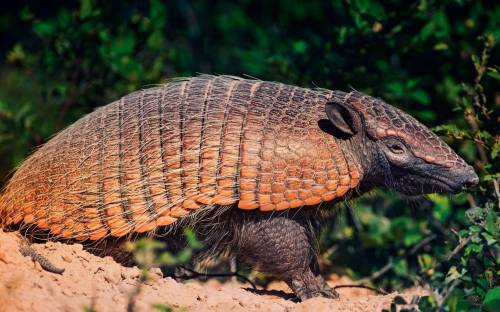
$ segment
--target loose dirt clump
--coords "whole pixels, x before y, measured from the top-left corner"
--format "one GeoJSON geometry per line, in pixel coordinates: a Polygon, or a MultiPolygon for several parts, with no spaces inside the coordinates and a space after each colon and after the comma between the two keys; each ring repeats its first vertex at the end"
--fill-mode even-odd
{"type": "MultiPolygon", "coordinates": [[[[64,273],[60,275],[44,271],[38,263],[34,263],[31,258],[22,256],[19,250],[22,240],[17,232],[6,233],[0,230],[0,312],[23,311],[49,312],[64,311],[83,311],[87,308],[92,308],[96,311],[126,311],[131,295],[135,291],[140,280],[140,270],[136,267],[124,267],[117,263],[110,257],[101,258],[89,253],[79,244],[65,244],[57,242],[50,242],[43,244],[33,244],[33,248],[52,262],[57,267],[65,268],[64,273]]],[[[283,282],[271,282],[266,289],[250,290],[248,285],[235,282],[222,283],[217,280],[178,282],[168,276],[164,278],[159,270],[152,270],[151,278],[141,285],[140,291],[135,300],[135,311],[154,311],[153,304],[160,304],[171,308],[175,311],[309,311],[380,311],[384,309],[391,311],[391,305],[398,301],[411,302],[414,297],[423,294],[421,290],[406,291],[402,293],[393,293],[383,296],[366,289],[344,288],[338,289],[341,298],[337,300],[315,298],[299,303],[293,302],[291,292],[283,282]]],[[[353,284],[349,279],[333,275],[328,279],[332,285],[353,284]]],[[[408,305],[397,305],[397,309],[410,307],[408,305]]]]}

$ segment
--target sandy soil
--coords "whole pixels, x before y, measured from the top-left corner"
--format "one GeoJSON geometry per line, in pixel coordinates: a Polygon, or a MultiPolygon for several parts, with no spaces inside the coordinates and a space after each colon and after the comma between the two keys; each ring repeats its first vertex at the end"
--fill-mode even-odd
{"type": "MultiPolygon", "coordinates": [[[[92,306],[95,311],[125,311],[131,294],[136,288],[139,281],[140,271],[135,267],[123,267],[109,257],[101,258],[87,252],[78,244],[71,245],[54,242],[43,244],[34,244],[33,248],[50,260],[53,264],[66,269],[62,275],[46,272],[28,257],[24,257],[19,253],[20,237],[16,232],[6,233],[0,230],[0,312],[9,311],[81,311],[92,306]]],[[[204,282],[193,281],[178,282],[171,278],[163,278],[159,270],[153,270],[151,278],[142,285],[136,301],[136,311],[154,311],[152,304],[162,304],[170,307],[175,311],[312,311],[381,311],[385,309],[390,311],[396,297],[403,298],[407,303],[423,292],[418,290],[408,291],[381,296],[365,289],[343,288],[337,290],[342,297],[337,300],[317,298],[298,303],[291,300],[290,291],[283,282],[272,282],[266,290],[250,291],[247,285],[235,282],[221,283],[215,280],[204,282]]],[[[349,279],[332,275],[329,280],[332,285],[353,284],[349,279]]],[[[411,306],[397,304],[397,310],[411,306]]]]}

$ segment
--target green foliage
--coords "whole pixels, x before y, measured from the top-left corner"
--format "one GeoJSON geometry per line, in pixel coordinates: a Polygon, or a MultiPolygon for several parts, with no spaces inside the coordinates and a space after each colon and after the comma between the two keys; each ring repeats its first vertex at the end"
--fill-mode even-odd
{"type": "Polygon", "coordinates": [[[175,254],[165,250],[167,246],[163,242],[149,238],[141,238],[131,242],[127,242],[126,249],[134,255],[135,262],[143,269],[143,273],[147,275],[147,271],[152,267],[166,266],[173,266],[187,264],[192,258],[195,252],[203,247],[203,245],[197,238],[195,232],[191,229],[187,228],[182,231],[187,242],[187,245],[177,253],[175,254]]]}
{"type": "Polygon", "coordinates": [[[496,311],[500,310],[500,287],[496,287],[490,290],[489,290],[485,297],[484,302],[484,307],[486,311],[496,311]]]}
{"type": "MultiPolygon", "coordinates": [[[[428,280],[434,291],[431,295],[433,299],[422,303],[422,307],[444,308],[455,311],[465,311],[482,308],[488,311],[498,310],[499,304],[499,297],[498,286],[500,278],[500,201],[497,151],[498,141],[497,124],[488,125],[492,112],[491,105],[487,105],[484,89],[481,83],[485,73],[490,70],[486,66],[492,50],[495,44],[495,38],[488,36],[482,37],[485,47],[480,56],[473,55],[471,59],[477,74],[474,80],[474,85],[463,84],[464,95],[459,103],[469,127],[469,131],[463,131],[464,135],[457,136],[456,130],[448,131],[449,135],[461,140],[466,139],[474,141],[479,156],[476,162],[483,176],[483,180],[478,191],[473,194],[469,194],[469,203],[471,207],[465,211],[466,223],[464,228],[454,234],[458,237],[458,244],[443,261],[447,261],[445,266],[441,265],[437,268],[440,274],[434,274],[428,280]],[[447,274],[442,276],[448,266],[447,274]]],[[[452,125],[443,125],[441,129],[453,129],[452,125]]],[[[500,80],[494,75],[489,76],[495,80],[500,80]]]]}
{"type": "MultiPolygon", "coordinates": [[[[165,250],[167,246],[163,242],[149,238],[141,238],[131,242],[126,242],[125,249],[133,254],[135,262],[142,271],[140,281],[135,288],[129,295],[128,306],[127,311],[135,311],[135,301],[141,289],[141,285],[150,278],[150,269],[154,267],[158,268],[162,267],[183,265],[188,263],[192,258],[195,251],[201,249],[203,246],[192,229],[186,228],[183,233],[187,243],[185,247],[175,254],[165,250]]],[[[151,309],[167,312],[172,311],[172,308],[163,304],[153,304],[151,309]]]]}
{"type": "Polygon", "coordinates": [[[474,192],[452,197],[434,194],[418,202],[419,206],[416,211],[400,213],[396,211],[404,205],[389,194],[381,193],[379,197],[364,199],[357,203],[354,216],[350,210],[344,210],[341,214],[342,227],[328,231],[324,240],[328,244],[333,241],[338,248],[333,256],[333,263],[345,262],[351,263],[349,273],[356,277],[370,274],[375,269],[370,265],[388,257],[387,262],[374,266],[381,268],[365,280],[386,287],[398,288],[403,285],[420,284],[433,291],[419,303],[422,310],[468,311],[482,308],[486,310],[497,303],[495,286],[500,282],[500,222],[499,161],[497,155],[499,139],[497,125],[498,108],[488,100],[483,84],[486,79],[498,80],[494,75],[484,76],[488,71],[487,63],[496,43],[493,36],[483,36],[480,41],[485,45],[478,57],[471,57],[476,74],[471,83],[461,83],[461,90],[455,99],[457,110],[464,115],[460,121],[436,126],[435,130],[458,143],[465,156],[471,155],[481,178],[481,184],[474,192]],[[360,249],[366,254],[366,262],[358,260],[352,264],[360,249]],[[456,126],[461,121],[463,126],[456,126]]]}
{"type": "MultiPolygon", "coordinates": [[[[492,1],[377,1],[357,0],[335,1],[166,1],[109,1],[83,0],[49,6],[38,1],[13,3],[0,13],[0,154],[0,174],[3,178],[34,149],[56,132],[90,111],[131,91],[178,76],[190,76],[200,72],[208,73],[245,74],[267,80],[345,90],[351,87],[383,98],[431,126],[480,173],[481,184],[473,193],[454,196],[433,195],[423,199],[405,200],[384,191],[378,191],[339,210],[339,218],[326,227],[321,242],[326,252],[324,261],[352,276],[388,289],[395,289],[416,284],[432,288],[432,294],[421,301],[422,308],[461,311],[473,309],[497,310],[499,267],[499,216],[498,197],[500,140],[498,132],[499,108],[498,81],[500,77],[498,42],[500,38],[500,5],[492,1]]],[[[145,267],[158,262],[172,264],[185,263],[199,246],[193,241],[182,253],[157,257],[147,255],[164,246],[144,241],[134,247],[145,267]]]]}

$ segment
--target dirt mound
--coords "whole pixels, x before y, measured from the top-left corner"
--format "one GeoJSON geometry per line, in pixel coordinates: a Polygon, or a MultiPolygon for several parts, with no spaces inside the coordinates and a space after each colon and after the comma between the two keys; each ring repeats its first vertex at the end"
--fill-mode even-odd
{"type": "MultiPolygon", "coordinates": [[[[109,257],[101,258],[86,252],[79,243],[70,245],[54,242],[33,245],[34,249],[46,257],[57,266],[66,269],[62,275],[46,272],[28,257],[23,257],[19,252],[21,239],[18,233],[6,233],[0,230],[0,311],[81,311],[92,306],[95,311],[125,311],[131,294],[139,284],[140,272],[137,267],[123,267],[109,257]]],[[[291,300],[290,291],[283,282],[272,282],[266,290],[250,291],[247,285],[234,282],[223,283],[213,280],[206,282],[191,281],[182,283],[168,277],[163,278],[159,270],[153,270],[152,278],[142,285],[136,300],[136,311],[153,311],[153,304],[162,304],[176,311],[308,311],[373,311],[390,310],[395,297],[410,302],[415,295],[421,294],[421,291],[409,291],[381,296],[373,294],[370,290],[343,288],[338,290],[341,296],[339,300],[317,298],[298,303],[291,300]]],[[[353,284],[349,279],[332,276],[330,280],[332,285],[353,284]]]]}

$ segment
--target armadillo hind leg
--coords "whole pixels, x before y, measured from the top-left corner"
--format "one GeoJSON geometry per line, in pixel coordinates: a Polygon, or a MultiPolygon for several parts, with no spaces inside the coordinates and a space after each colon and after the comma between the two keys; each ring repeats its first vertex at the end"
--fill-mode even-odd
{"type": "Polygon", "coordinates": [[[258,270],[275,276],[285,281],[301,301],[314,297],[338,298],[338,294],[331,288],[327,284],[319,272],[319,266],[314,245],[315,237],[314,232],[308,224],[302,219],[293,219],[285,214],[271,218],[256,214],[254,218],[250,218],[244,222],[236,248],[238,258],[248,265],[257,265],[258,270]]]}
{"type": "Polygon", "coordinates": [[[26,244],[24,244],[19,248],[20,253],[24,256],[29,256],[34,262],[38,262],[43,269],[49,272],[58,274],[62,274],[65,270],[64,268],[59,268],[52,264],[48,259],[41,255],[30,246],[26,244]]]}

